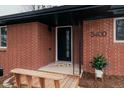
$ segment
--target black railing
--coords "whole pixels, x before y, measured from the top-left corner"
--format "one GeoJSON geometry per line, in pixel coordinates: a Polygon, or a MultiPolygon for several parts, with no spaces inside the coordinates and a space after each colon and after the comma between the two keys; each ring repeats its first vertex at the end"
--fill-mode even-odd
{"type": "Polygon", "coordinates": [[[3,76],[3,68],[0,67],[0,76],[3,76]]]}

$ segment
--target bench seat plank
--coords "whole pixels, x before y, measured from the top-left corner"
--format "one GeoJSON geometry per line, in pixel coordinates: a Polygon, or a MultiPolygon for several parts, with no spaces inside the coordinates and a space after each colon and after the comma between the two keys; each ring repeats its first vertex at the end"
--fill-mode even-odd
{"type": "Polygon", "coordinates": [[[63,79],[65,77],[62,75],[53,73],[49,73],[38,71],[30,70],[24,69],[16,68],[12,70],[11,69],[11,73],[19,74],[32,76],[37,77],[50,79],[59,80],[63,79]]]}
{"type": "Polygon", "coordinates": [[[39,71],[30,70],[20,69],[15,69],[11,71],[15,76],[17,73],[17,77],[19,74],[20,78],[19,76],[16,80],[19,80],[19,82],[14,81],[17,83],[15,83],[16,85],[14,86],[18,87],[22,86],[21,85],[29,87],[38,87],[36,88],[40,87],[45,88],[43,87],[48,88],[59,88],[57,87],[64,88],[73,88],[78,87],[79,79],[79,77],[78,76],[70,75],[58,74],[54,73],[42,72],[39,73],[39,71]],[[21,80],[21,84],[20,86],[20,82],[21,80]],[[32,80],[31,78],[32,76],[32,80]]]}
{"type": "MultiPolygon", "coordinates": [[[[64,79],[60,80],[60,88],[77,88],[78,86],[78,77],[66,75],[64,79]]],[[[54,81],[54,80],[49,79],[45,79],[45,88],[55,88],[54,81]]],[[[37,88],[41,88],[39,81],[39,79],[35,77],[33,77],[32,80],[32,87],[37,88]]],[[[23,86],[21,87],[25,86],[24,87],[28,85],[28,82],[27,84],[25,76],[21,76],[21,81],[23,81],[22,84],[23,86]]],[[[16,85],[15,86],[16,88],[16,85]]]]}

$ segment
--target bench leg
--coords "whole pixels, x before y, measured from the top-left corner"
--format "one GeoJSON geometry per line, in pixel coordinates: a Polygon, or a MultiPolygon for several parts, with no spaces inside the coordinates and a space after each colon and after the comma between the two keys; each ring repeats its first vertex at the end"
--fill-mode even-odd
{"type": "Polygon", "coordinates": [[[43,78],[39,78],[39,80],[41,88],[45,88],[45,79],[43,78]]]}
{"type": "Polygon", "coordinates": [[[18,74],[14,74],[16,82],[17,88],[21,88],[21,84],[20,75],[18,74]]]}
{"type": "Polygon", "coordinates": [[[30,76],[26,76],[27,81],[29,89],[30,88],[32,87],[32,77],[30,76]]]}
{"type": "Polygon", "coordinates": [[[54,80],[55,88],[60,88],[59,80],[54,80]]]}

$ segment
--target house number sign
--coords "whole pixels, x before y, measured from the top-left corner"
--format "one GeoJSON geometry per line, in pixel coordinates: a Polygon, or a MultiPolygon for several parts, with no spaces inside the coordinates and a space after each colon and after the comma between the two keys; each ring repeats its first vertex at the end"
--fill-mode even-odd
{"type": "Polygon", "coordinates": [[[107,36],[107,32],[103,31],[104,32],[92,32],[94,31],[90,32],[90,36],[93,37],[103,37],[107,36]]]}

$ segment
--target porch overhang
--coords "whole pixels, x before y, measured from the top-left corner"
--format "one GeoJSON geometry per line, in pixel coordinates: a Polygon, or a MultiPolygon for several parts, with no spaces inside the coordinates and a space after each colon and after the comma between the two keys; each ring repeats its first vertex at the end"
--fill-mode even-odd
{"type": "Polygon", "coordinates": [[[30,22],[41,22],[48,25],[52,26],[61,25],[65,25],[75,23],[75,24],[79,22],[78,21],[86,20],[90,20],[94,19],[103,18],[119,16],[122,16],[124,13],[124,12],[121,11],[119,11],[124,9],[124,6],[118,6],[114,7],[116,6],[104,5],[74,5],[68,6],[69,5],[65,6],[62,6],[46,9],[35,11],[28,12],[22,13],[11,15],[0,17],[0,25],[5,25],[21,23],[30,22]]]}

